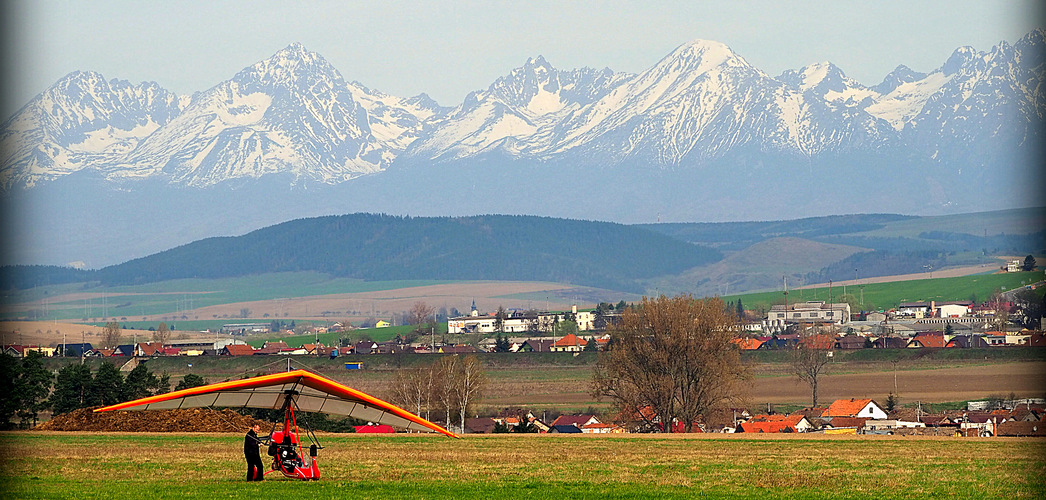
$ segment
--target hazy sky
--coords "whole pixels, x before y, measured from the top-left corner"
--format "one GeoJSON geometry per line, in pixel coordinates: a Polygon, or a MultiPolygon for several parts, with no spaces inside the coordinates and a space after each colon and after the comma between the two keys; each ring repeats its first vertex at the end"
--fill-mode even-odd
{"type": "Polygon", "coordinates": [[[1041,0],[1020,1],[966,0],[930,1],[906,0],[789,2],[785,1],[492,1],[362,2],[340,1],[132,1],[24,0],[4,3],[1,114],[6,117],[64,75],[75,70],[95,70],[107,77],[137,82],[151,80],[181,95],[204,90],[297,40],[327,58],[346,78],[393,95],[410,96],[424,91],[444,105],[457,105],[469,91],[483,88],[532,56],[543,55],[556,68],[567,69],[585,66],[631,72],[643,71],[686,40],[705,39],[721,41],[769,75],[828,59],[865,85],[874,85],[900,63],[922,72],[939,68],[955,48],[965,45],[984,51],[1004,40],[1011,43],[1042,24],[1041,0]]]}

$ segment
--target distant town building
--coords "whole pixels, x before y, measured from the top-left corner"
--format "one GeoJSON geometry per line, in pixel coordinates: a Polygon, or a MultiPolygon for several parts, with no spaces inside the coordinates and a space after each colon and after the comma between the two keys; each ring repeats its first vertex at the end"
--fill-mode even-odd
{"type": "Polygon", "coordinates": [[[775,332],[784,330],[788,325],[797,324],[830,324],[841,325],[849,323],[851,312],[848,302],[827,304],[822,301],[808,301],[793,304],[772,306],[765,321],[764,331],[775,332]]]}
{"type": "MultiPolygon", "coordinates": [[[[580,331],[588,331],[594,329],[595,314],[591,311],[578,311],[574,305],[570,312],[531,312],[513,311],[506,314],[501,326],[501,333],[541,332],[555,334],[556,323],[569,320],[572,316],[580,331]]],[[[448,318],[448,332],[452,334],[467,333],[494,333],[498,331],[496,313],[480,314],[474,308],[469,315],[448,318]]]]}

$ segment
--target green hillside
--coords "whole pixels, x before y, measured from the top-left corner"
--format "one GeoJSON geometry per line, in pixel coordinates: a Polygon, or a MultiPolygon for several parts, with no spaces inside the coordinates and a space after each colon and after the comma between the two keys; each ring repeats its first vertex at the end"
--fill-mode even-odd
{"type": "Polygon", "coordinates": [[[98,282],[108,286],[130,285],[189,278],[215,279],[263,274],[312,271],[336,277],[372,281],[403,280],[499,280],[559,282],[626,291],[642,291],[637,280],[678,272],[721,259],[719,252],[639,227],[611,223],[524,216],[426,217],[402,217],[374,214],[354,214],[295,220],[235,237],[209,238],[132,261],[94,271],[61,270],[56,268],[18,268],[5,270],[5,280],[18,289],[38,285],[42,278],[53,284],[64,282],[98,282]]]}
{"type": "MultiPolygon", "coordinates": [[[[863,310],[881,310],[894,308],[902,302],[967,300],[984,301],[994,293],[1013,289],[1044,280],[1044,271],[1027,272],[978,275],[948,278],[937,278],[851,286],[835,285],[830,290],[827,286],[802,290],[789,290],[788,301],[792,303],[802,301],[830,301],[829,292],[832,300],[838,301],[844,293],[852,295],[860,300],[863,292],[863,310]]],[[[722,298],[727,301],[741,300],[747,310],[766,310],[773,304],[784,303],[783,289],[778,291],[726,296],[722,298]]]]}

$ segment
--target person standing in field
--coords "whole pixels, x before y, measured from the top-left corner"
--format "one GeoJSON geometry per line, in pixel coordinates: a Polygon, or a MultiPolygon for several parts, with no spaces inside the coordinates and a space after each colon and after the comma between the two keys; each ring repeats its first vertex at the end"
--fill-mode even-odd
{"type": "Polygon", "coordinates": [[[245,434],[244,449],[244,453],[247,463],[247,481],[260,481],[264,479],[263,465],[260,456],[259,447],[262,443],[258,436],[260,429],[260,425],[256,424],[245,434]]]}

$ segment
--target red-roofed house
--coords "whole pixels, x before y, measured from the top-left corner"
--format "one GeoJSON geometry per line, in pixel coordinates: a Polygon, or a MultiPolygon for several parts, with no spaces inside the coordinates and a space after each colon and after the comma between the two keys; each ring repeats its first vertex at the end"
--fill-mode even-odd
{"type": "Polygon", "coordinates": [[[765,343],[761,340],[753,338],[736,338],[731,340],[731,342],[738,346],[740,350],[757,350],[765,343]]]}
{"type": "Polygon", "coordinates": [[[875,419],[887,419],[888,415],[872,399],[844,399],[836,400],[822,413],[821,418],[845,417],[859,417],[875,419]]]}
{"type": "Polygon", "coordinates": [[[252,346],[244,344],[229,344],[220,351],[220,355],[235,356],[250,356],[255,354],[255,350],[252,346]]]}
{"type": "Polygon", "coordinates": [[[150,356],[163,355],[160,350],[164,347],[158,342],[140,342],[135,347],[135,356],[150,356]]]}
{"type": "Polygon", "coordinates": [[[910,348],[941,348],[945,347],[946,343],[943,333],[937,332],[923,332],[918,334],[908,342],[907,347],[910,348]]]}
{"type": "Polygon", "coordinates": [[[805,347],[813,349],[829,350],[833,349],[836,341],[836,337],[826,334],[816,334],[815,335],[811,335],[799,339],[797,343],[805,347]]]}
{"type": "Polygon", "coordinates": [[[551,425],[553,426],[560,425],[572,425],[579,428],[583,428],[585,425],[596,424],[600,423],[594,415],[562,415],[554,420],[551,425]]]}
{"type": "Polygon", "coordinates": [[[281,341],[268,341],[263,344],[263,347],[255,352],[257,354],[279,354],[285,350],[292,349],[285,342],[281,341]]]}
{"type": "Polygon", "coordinates": [[[554,343],[550,349],[553,352],[581,352],[587,343],[588,342],[573,334],[568,334],[554,343]]]}

